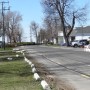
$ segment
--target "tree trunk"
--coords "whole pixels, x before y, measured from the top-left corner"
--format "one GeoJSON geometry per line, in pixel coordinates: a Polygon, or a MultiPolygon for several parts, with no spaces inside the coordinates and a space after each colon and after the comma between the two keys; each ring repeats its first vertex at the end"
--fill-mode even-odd
{"type": "Polygon", "coordinates": [[[65,28],[63,16],[62,15],[61,20],[62,29],[65,41],[67,46],[69,46],[69,39],[68,41],[69,37],[67,37],[65,28]]]}
{"type": "Polygon", "coordinates": [[[56,44],[58,44],[58,37],[56,37],[56,44]]]}
{"type": "Polygon", "coordinates": [[[69,41],[69,37],[67,37],[65,38],[67,47],[70,46],[69,41]]]}
{"type": "Polygon", "coordinates": [[[10,45],[12,43],[11,40],[11,35],[9,39],[10,39],[10,45]]]}

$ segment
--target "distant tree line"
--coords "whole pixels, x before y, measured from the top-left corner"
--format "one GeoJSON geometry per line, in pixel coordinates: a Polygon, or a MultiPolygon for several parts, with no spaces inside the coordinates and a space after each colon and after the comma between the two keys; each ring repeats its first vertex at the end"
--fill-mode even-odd
{"type": "MultiPolygon", "coordinates": [[[[4,13],[4,26],[5,32],[5,36],[7,36],[8,40],[8,41],[10,44],[14,43],[21,42],[22,32],[22,26],[21,25],[22,17],[19,12],[8,11],[7,13],[4,13]]],[[[0,33],[2,36],[3,32],[3,25],[2,16],[2,12],[0,15],[0,33]]]]}

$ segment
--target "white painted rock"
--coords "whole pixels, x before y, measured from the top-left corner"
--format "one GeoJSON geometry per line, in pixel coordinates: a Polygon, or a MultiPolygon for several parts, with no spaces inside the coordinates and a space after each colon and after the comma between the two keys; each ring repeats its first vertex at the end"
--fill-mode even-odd
{"type": "Polygon", "coordinates": [[[26,50],[21,50],[23,52],[26,50]]]}
{"type": "Polygon", "coordinates": [[[29,61],[29,65],[32,65],[32,63],[33,62],[29,61]]]}
{"type": "Polygon", "coordinates": [[[8,58],[6,59],[11,60],[13,59],[8,57],[8,58]]]}
{"type": "Polygon", "coordinates": [[[19,57],[18,53],[16,56],[17,57],[19,57]]]}
{"type": "Polygon", "coordinates": [[[35,67],[34,66],[34,64],[31,64],[31,68],[35,67]]]}
{"type": "Polygon", "coordinates": [[[19,52],[24,53],[22,51],[19,52]]]}
{"type": "Polygon", "coordinates": [[[23,54],[22,52],[23,56],[25,56],[24,52],[23,54]]]}
{"type": "Polygon", "coordinates": [[[36,73],[36,68],[34,68],[36,67],[32,68],[32,72],[35,73],[36,73]]]}
{"type": "Polygon", "coordinates": [[[40,76],[36,73],[34,73],[34,79],[36,80],[40,80],[40,76]]]}
{"type": "Polygon", "coordinates": [[[29,61],[25,56],[24,59],[26,62],[30,62],[29,61]]]}
{"type": "Polygon", "coordinates": [[[20,53],[22,51],[16,51],[16,53],[20,53]]]}
{"type": "Polygon", "coordinates": [[[26,50],[21,50],[21,54],[22,53],[26,50]]]}
{"type": "Polygon", "coordinates": [[[42,80],[41,82],[41,86],[42,86],[44,90],[51,90],[49,86],[45,80],[42,80]]]}
{"type": "Polygon", "coordinates": [[[27,61],[27,59],[28,58],[24,57],[24,60],[27,61]]]}

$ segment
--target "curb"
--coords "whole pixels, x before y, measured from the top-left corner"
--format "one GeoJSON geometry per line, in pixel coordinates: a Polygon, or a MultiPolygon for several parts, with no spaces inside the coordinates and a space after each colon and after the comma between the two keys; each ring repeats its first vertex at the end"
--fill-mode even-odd
{"type": "MultiPolygon", "coordinates": [[[[33,77],[36,81],[40,80],[42,88],[44,89],[42,90],[51,90],[49,85],[48,84],[45,80],[41,80],[41,79],[38,73],[36,73],[37,71],[34,64],[29,60],[25,57],[25,53],[24,52],[25,50],[14,49],[13,50],[17,52],[15,53],[21,52],[22,53],[24,57],[24,61],[28,63],[31,67],[32,69],[32,73],[34,74],[33,77]]],[[[18,53],[17,55],[16,53],[16,57],[19,57],[18,53]]]]}
{"type": "MultiPolygon", "coordinates": [[[[40,80],[42,88],[44,89],[42,90],[51,90],[50,87],[45,80],[41,80],[41,79],[38,73],[36,73],[37,71],[34,64],[29,60],[25,57],[25,54],[23,54],[25,62],[27,62],[30,66],[31,64],[32,72],[34,75],[33,76],[36,81],[40,80]]],[[[23,51],[23,53],[24,53],[24,52],[23,51]]]]}

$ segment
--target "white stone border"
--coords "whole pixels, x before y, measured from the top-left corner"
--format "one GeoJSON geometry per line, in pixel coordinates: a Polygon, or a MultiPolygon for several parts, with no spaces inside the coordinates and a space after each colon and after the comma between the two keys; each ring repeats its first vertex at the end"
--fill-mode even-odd
{"type": "Polygon", "coordinates": [[[51,90],[49,86],[45,80],[42,80],[41,82],[41,86],[42,86],[44,90],[51,90]]]}
{"type": "Polygon", "coordinates": [[[35,81],[40,80],[40,75],[39,77],[38,73],[34,73],[34,79],[37,80],[35,81]]]}
{"type": "MultiPolygon", "coordinates": [[[[45,80],[41,80],[41,79],[38,73],[37,72],[37,71],[34,64],[29,60],[26,58],[24,52],[26,50],[20,50],[16,48],[17,49],[13,49],[15,52],[16,50],[16,53],[22,52],[20,53],[22,53],[24,57],[24,61],[28,63],[30,66],[31,64],[32,72],[33,73],[35,74],[33,76],[36,81],[39,80],[41,81],[41,85],[43,89],[44,90],[51,90],[48,84],[45,80]]],[[[20,57],[18,56],[20,55],[16,54],[16,57],[20,57]]],[[[7,58],[10,59],[11,61],[11,58],[7,58]]]]}
{"type": "Polygon", "coordinates": [[[29,60],[25,57],[24,58],[24,59],[30,66],[31,64],[32,72],[33,73],[35,74],[33,76],[36,81],[39,80],[41,81],[41,85],[43,89],[44,90],[51,90],[50,87],[45,80],[41,80],[41,79],[38,73],[37,72],[37,71],[34,64],[29,60]]]}
{"type": "MultiPolygon", "coordinates": [[[[15,53],[21,52],[22,53],[24,57],[24,61],[28,63],[30,65],[31,65],[33,75],[34,73],[33,77],[36,81],[39,80],[41,81],[41,85],[43,89],[44,90],[51,90],[48,84],[45,80],[41,80],[41,79],[38,73],[37,72],[37,71],[34,64],[29,60],[26,58],[24,52],[25,50],[13,49],[13,50],[17,52],[15,53]]],[[[16,53],[16,57],[19,57],[18,53],[17,55],[16,53]]],[[[8,59],[9,59],[9,58],[8,57],[8,59]]],[[[10,57],[10,59],[11,59],[11,58],[10,57]]]]}

